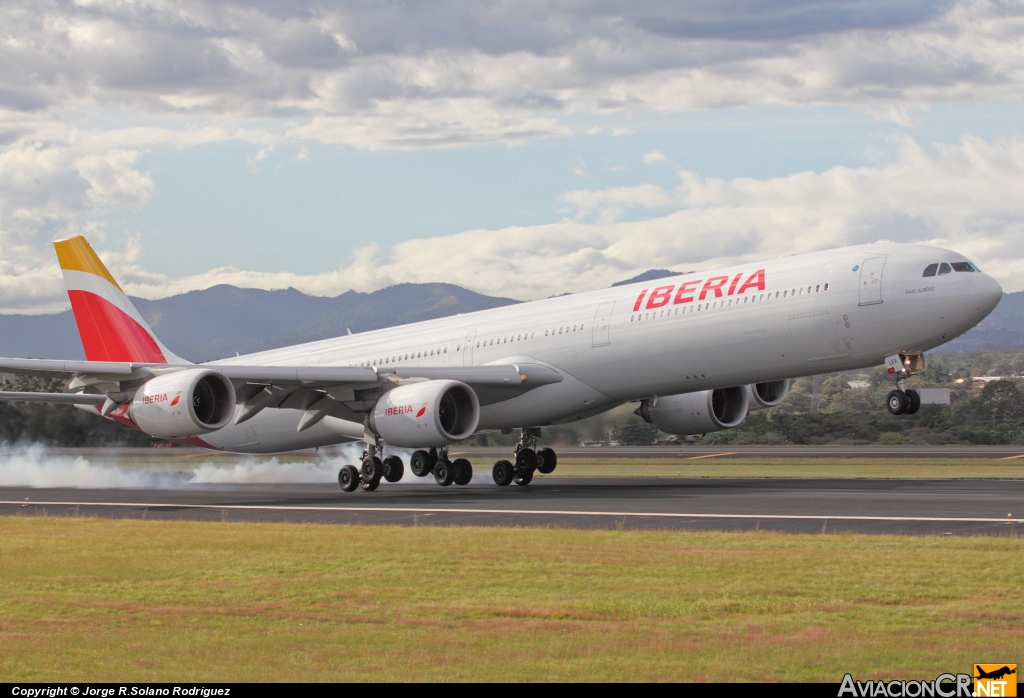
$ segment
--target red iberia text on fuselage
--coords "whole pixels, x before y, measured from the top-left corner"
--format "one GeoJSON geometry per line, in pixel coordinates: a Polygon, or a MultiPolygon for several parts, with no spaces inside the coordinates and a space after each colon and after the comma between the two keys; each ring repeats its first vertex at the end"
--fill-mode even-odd
{"type": "Polygon", "coordinates": [[[678,285],[667,285],[641,290],[634,304],[633,311],[637,312],[643,308],[654,309],[670,304],[684,304],[696,301],[703,301],[709,297],[719,298],[743,294],[748,290],[765,291],[765,269],[762,268],[752,273],[740,272],[731,278],[727,276],[717,276],[706,279],[695,279],[686,281],[678,285]],[[645,297],[647,302],[644,306],[645,297]]]}

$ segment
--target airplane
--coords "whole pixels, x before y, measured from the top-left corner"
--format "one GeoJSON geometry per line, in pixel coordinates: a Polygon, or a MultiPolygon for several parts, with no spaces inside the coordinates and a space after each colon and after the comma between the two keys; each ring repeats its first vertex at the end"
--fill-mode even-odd
{"type": "Polygon", "coordinates": [[[1016,668],[1012,669],[1007,665],[989,672],[982,670],[979,665],[975,665],[977,673],[976,679],[989,679],[998,680],[1016,673],[1016,668]]]}
{"type": "Polygon", "coordinates": [[[342,465],[337,478],[343,491],[376,490],[382,480],[395,483],[403,477],[406,463],[390,449],[415,449],[408,462],[416,477],[432,476],[440,486],[469,484],[474,469],[466,458],[449,459],[449,447],[482,431],[521,432],[513,456],[494,463],[491,473],[496,485],[529,485],[536,472],[551,473],[558,463],[555,450],[539,446],[543,427],[583,419],[625,403],[638,403],[637,414],[663,431],[684,436],[738,427],[749,411],[781,404],[794,377],[886,365],[895,383],[886,405],[892,414],[913,414],[921,398],[905,381],[923,366],[923,353],[971,329],[994,309],[1003,295],[999,284],[959,253],[938,247],[893,243],[859,245],[659,279],[464,314],[196,364],[177,356],[158,339],[83,236],[54,242],[87,360],[83,361],[0,358],[0,372],[69,377],[68,393],[0,393],[0,399],[73,404],[161,439],[237,453],[271,453],[361,441],[366,449],[359,465],[342,465]]]}

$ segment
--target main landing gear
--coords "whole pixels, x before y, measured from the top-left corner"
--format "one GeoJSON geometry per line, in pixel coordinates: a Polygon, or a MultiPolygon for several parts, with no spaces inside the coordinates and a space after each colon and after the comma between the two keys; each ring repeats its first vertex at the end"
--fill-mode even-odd
{"type": "Polygon", "coordinates": [[[923,354],[907,355],[899,354],[886,358],[886,365],[890,373],[896,374],[896,389],[888,394],[886,402],[889,412],[894,415],[911,414],[917,413],[921,404],[920,394],[915,389],[907,389],[905,385],[906,378],[914,374],[923,367],[923,354]]]}
{"type": "MultiPolygon", "coordinates": [[[[524,428],[515,450],[514,461],[498,460],[492,468],[492,478],[497,485],[506,486],[514,482],[518,485],[525,486],[531,483],[535,472],[549,474],[554,471],[557,464],[557,455],[552,448],[537,449],[537,438],[541,435],[540,428],[524,428]]],[[[377,490],[382,480],[397,482],[402,479],[405,469],[403,462],[398,456],[393,455],[382,459],[383,446],[368,444],[359,468],[354,465],[346,465],[341,468],[338,475],[339,485],[344,492],[351,492],[360,487],[367,491],[377,490]]],[[[452,485],[464,486],[469,484],[473,476],[473,468],[469,460],[461,457],[450,461],[447,447],[415,451],[410,458],[410,469],[414,475],[422,478],[431,474],[437,484],[444,487],[452,485]]]]}
{"type": "Polygon", "coordinates": [[[344,492],[351,492],[361,486],[365,491],[372,491],[378,488],[382,479],[392,483],[401,480],[404,474],[404,464],[398,456],[392,455],[382,459],[379,455],[383,449],[379,446],[369,445],[364,453],[359,470],[353,465],[346,465],[341,468],[338,475],[339,485],[344,492]]]}
{"type": "Polygon", "coordinates": [[[536,471],[547,475],[554,471],[557,464],[557,456],[554,450],[550,448],[536,449],[537,439],[541,434],[540,428],[527,427],[523,429],[518,443],[515,449],[515,461],[500,460],[495,463],[492,469],[492,477],[495,483],[501,486],[506,486],[514,482],[518,485],[524,486],[530,484],[536,471]]]}
{"type": "Polygon", "coordinates": [[[441,486],[449,486],[453,484],[460,486],[468,485],[473,475],[472,465],[467,459],[459,458],[453,461],[449,459],[447,447],[414,451],[410,463],[412,473],[418,477],[425,477],[432,474],[436,483],[441,486]]]}

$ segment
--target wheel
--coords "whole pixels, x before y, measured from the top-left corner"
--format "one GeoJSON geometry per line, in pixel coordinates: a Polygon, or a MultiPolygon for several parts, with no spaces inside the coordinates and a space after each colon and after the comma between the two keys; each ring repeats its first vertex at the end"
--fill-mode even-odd
{"type": "Polygon", "coordinates": [[[457,485],[461,486],[468,485],[472,479],[473,473],[472,465],[469,460],[460,458],[455,460],[452,464],[455,471],[453,481],[457,485]]]}
{"type": "Polygon", "coordinates": [[[376,480],[363,481],[360,485],[363,490],[368,491],[373,491],[378,488],[380,483],[380,479],[374,479],[376,480]]]}
{"type": "Polygon", "coordinates": [[[418,477],[424,477],[431,472],[432,465],[429,453],[423,450],[417,450],[412,454],[410,462],[410,467],[413,474],[418,477]]]}
{"type": "Polygon", "coordinates": [[[534,476],[534,470],[531,468],[519,472],[515,477],[514,480],[517,485],[525,486],[530,484],[534,476]]]}
{"type": "Polygon", "coordinates": [[[907,408],[904,414],[913,414],[917,413],[921,405],[921,400],[920,393],[915,390],[911,389],[906,391],[906,395],[908,399],[909,403],[907,408]]]}
{"type": "Polygon", "coordinates": [[[536,453],[531,448],[521,448],[516,454],[516,459],[515,463],[517,472],[528,469],[532,471],[537,467],[538,461],[536,453]]]}
{"type": "Polygon", "coordinates": [[[438,460],[433,469],[433,473],[435,480],[438,485],[445,486],[451,485],[454,480],[455,470],[452,463],[446,460],[438,460]]]}
{"type": "Polygon", "coordinates": [[[903,391],[895,390],[889,393],[887,397],[887,406],[890,413],[894,415],[900,415],[905,413],[909,404],[909,399],[903,391]]]}
{"type": "Polygon", "coordinates": [[[393,483],[400,481],[404,475],[404,462],[397,456],[393,455],[383,459],[383,476],[386,481],[393,483]]]}
{"type": "Polygon", "coordinates": [[[374,483],[373,490],[378,485],[384,473],[384,466],[382,461],[378,458],[374,456],[366,456],[362,462],[362,478],[364,482],[370,482],[374,483]]]}
{"type": "Polygon", "coordinates": [[[554,450],[550,448],[544,448],[537,452],[537,470],[543,474],[550,474],[555,470],[557,463],[557,456],[554,450]]]}
{"type": "Polygon", "coordinates": [[[352,465],[345,465],[339,470],[338,479],[339,484],[342,490],[346,492],[354,491],[359,485],[360,480],[358,470],[352,465]]]}
{"type": "Polygon", "coordinates": [[[512,463],[506,460],[499,460],[494,465],[492,469],[492,477],[495,483],[500,486],[507,486],[513,481],[513,468],[512,463]]]}

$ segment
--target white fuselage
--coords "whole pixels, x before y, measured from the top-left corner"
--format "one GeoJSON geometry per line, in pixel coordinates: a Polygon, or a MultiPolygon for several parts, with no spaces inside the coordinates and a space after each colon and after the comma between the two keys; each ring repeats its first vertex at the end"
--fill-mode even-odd
{"type": "MultiPolygon", "coordinates": [[[[560,371],[563,380],[481,408],[479,430],[540,426],[577,420],[634,400],[878,365],[890,354],[919,352],[936,347],[973,327],[997,305],[1003,291],[991,277],[978,271],[956,271],[923,278],[928,264],[966,262],[960,254],[935,247],[886,243],[843,248],[537,301],[309,343],[223,360],[231,365],[332,366],[459,366],[518,363],[544,364],[560,371]]],[[[361,437],[363,425],[330,418],[313,428],[298,434],[299,410],[266,410],[249,421],[201,437],[211,447],[233,451],[270,452],[323,445],[361,437]]]]}

